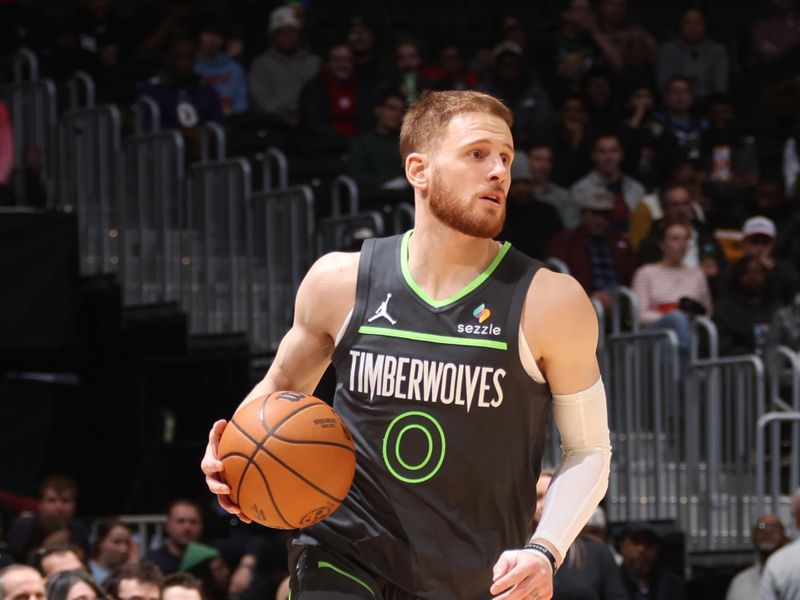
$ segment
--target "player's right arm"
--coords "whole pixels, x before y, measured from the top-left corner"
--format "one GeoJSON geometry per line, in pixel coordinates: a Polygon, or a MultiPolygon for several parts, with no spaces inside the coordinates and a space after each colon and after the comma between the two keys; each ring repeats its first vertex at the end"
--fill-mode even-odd
{"type": "MultiPolygon", "coordinates": [[[[322,257],[312,266],[301,284],[296,297],[294,323],[282,340],[272,364],[264,377],[245,398],[240,406],[278,390],[300,391],[309,394],[313,393],[329,362],[333,352],[337,333],[354,305],[359,257],[358,253],[332,253],[322,257]]],[[[224,467],[218,457],[218,445],[227,422],[219,419],[210,429],[208,443],[201,467],[210,491],[217,495],[221,506],[231,513],[236,514],[244,521],[249,521],[229,498],[230,488],[219,476],[224,467]]]]}

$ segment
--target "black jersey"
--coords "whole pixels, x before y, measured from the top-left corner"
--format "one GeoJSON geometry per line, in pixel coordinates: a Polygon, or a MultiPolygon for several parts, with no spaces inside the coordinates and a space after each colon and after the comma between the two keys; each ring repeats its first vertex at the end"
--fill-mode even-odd
{"type": "Polygon", "coordinates": [[[365,242],[360,257],[355,305],[349,322],[332,358],[338,375],[334,407],[350,427],[357,447],[357,469],[353,486],[342,507],[324,521],[303,531],[300,539],[313,540],[355,562],[413,596],[431,600],[481,600],[491,598],[492,568],[502,551],[524,545],[536,499],[535,486],[540,469],[550,402],[549,387],[534,381],[523,368],[518,350],[521,309],[532,277],[542,265],[504,244],[488,269],[462,291],[443,301],[434,301],[412,280],[407,263],[408,234],[365,242]]]}

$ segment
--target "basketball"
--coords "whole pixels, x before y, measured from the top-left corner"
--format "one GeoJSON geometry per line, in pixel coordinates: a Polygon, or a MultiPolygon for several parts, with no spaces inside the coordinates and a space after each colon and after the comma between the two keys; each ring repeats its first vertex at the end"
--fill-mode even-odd
{"type": "Polygon", "coordinates": [[[334,409],[318,398],[294,391],[278,391],[240,407],[225,428],[220,442],[218,455],[224,466],[223,477],[231,489],[231,498],[247,517],[264,526],[279,529],[293,529],[311,525],[327,517],[337,509],[348,493],[355,473],[355,448],[350,432],[334,409]]]}

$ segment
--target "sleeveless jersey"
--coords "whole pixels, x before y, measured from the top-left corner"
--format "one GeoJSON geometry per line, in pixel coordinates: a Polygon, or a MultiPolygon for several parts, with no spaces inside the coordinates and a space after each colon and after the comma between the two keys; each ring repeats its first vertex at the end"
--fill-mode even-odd
{"type": "Polygon", "coordinates": [[[526,543],[536,500],[535,486],[539,474],[551,397],[547,385],[535,382],[524,369],[518,353],[520,314],[531,279],[541,265],[505,244],[486,271],[460,292],[442,302],[431,299],[414,281],[407,266],[407,247],[412,231],[402,236],[369,240],[363,245],[359,265],[356,299],[351,318],[332,356],[338,380],[334,406],[351,430],[357,448],[357,466],[353,486],[341,507],[324,521],[302,531],[299,538],[317,542],[362,566],[414,597],[432,600],[489,600],[493,566],[505,549],[519,548],[526,543]]]}

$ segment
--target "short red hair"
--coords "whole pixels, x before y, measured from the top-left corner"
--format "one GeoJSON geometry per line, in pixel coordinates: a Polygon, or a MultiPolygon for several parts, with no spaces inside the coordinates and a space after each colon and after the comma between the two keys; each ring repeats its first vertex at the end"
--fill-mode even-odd
{"type": "Polygon", "coordinates": [[[400,135],[400,151],[403,163],[410,153],[428,151],[433,147],[432,143],[440,139],[453,117],[464,113],[475,112],[493,115],[503,120],[511,129],[513,122],[513,114],[501,101],[491,95],[474,91],[438,91],[425,93],[410,106],[404,117],[400,135]]]}

